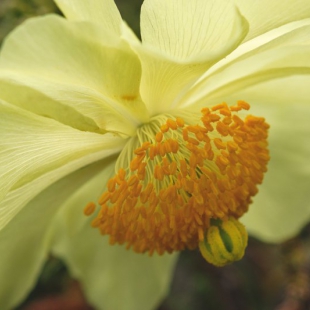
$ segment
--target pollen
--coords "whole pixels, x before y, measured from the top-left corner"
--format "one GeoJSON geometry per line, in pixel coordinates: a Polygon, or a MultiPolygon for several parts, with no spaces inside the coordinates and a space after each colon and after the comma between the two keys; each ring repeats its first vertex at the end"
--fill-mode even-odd
{"type": "Polygon", "coordinates": [[[93,215],[92,226],[98,229],[102,235],[109,235],[110,244],[123,244],[139,253],[147,252],[151,255],[155,252],[161,255],[166,252],[170,253],[186,249],[194,249],[205,240],[209,229],[214,229],[214,220],[225,223],[237,220],[248,210],[252,198],[258,191],[257,186],[262,183],[269,159],[267,138],[269,126],[263,118],[244,114],[251,106],[243,101],[238,101],[236,106],[229,106],[225,103],[202,109],[200,117],[193,122],[182,116],[167,116],[164,123],[159,124],[153,133],[145,135],[131,154],[127,165],[119,168],[115,175],[107,182],[106,189],[97,201],[100,206],[97,211],[94,203],[89,203],[84,210],[85,215],[93,215]]]}

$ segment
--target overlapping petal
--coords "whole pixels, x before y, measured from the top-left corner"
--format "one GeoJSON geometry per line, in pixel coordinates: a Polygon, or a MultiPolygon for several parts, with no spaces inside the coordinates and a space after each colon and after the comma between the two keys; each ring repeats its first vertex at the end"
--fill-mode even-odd
{"type": "Polygon", "coordinates": [[[4,310],[13,309],[25,296],[34,285],[43,264],[47,256],[50,247],[47,231],[50,224],[60,205],[82,185],[98,172],[104,168],[106,162],[102,161],[75,172],[57,182],[42,192],[36,197],[1,231],[0,238],[0,307],[4,310]]]}
{"type": "Polygon", "coordinates": [[[0,228],[3,228],[21,208],[41,191],[56,181],[68,174],[88,164],[120,151],[126,141],[110,134],[105,135],[80,131],[61,124],[55,121],[45,117],[39,116],[2,101],[0,104],[0,130],[1,134],[0,147],[0,192],[1,196],[0,209],[0,228]]]}
{"type": "Polygon", "coordinates": [[[103,237],[95,230],[90,228],[90,219],[86,219],[82,214],[80,206],[92,201],[101,194],[108,179],[114,172],[114,164],[89,181],[82,187],[63,205],[55,223],[51,227],[51,233],[53,245],[53,253],[63,259],[67,264],[73,276],[80,280],[89,301],[98,309],[139,310],[150,310],[154,308],[167,292],[177,255],[167,255],[150,257],[146,254],[137,254],[118,245],[113,246],[109,245],[107,236],[103,237]]]}
{"type": "Polygon", "coordinates": [[[59,111],[67,111],[68,115],[72,109],[76,112],[72,115],[79,114],[96,124],[96,128],[118,132],[129,135],[134,133],[136,126],[148,116],[139,95],[139,86],[141,71],[140,62],[127,44],[107,32],[104,43],[99,37],[105,33],[102,27],[84,22],[68,22],[62,18],[54,16],[47,16],[30,20],[13,32],[6,41],[1,52],[0,65],[0,88],[4,99],[39,114],[44,110],[47,116],[61,120],[59,111]],[[29,98],[37,104],[29,102],[29,98]],[[52,99],[57,104],[51,104],[52,99]],[[16,84],[22,86],[17,88],[16,84]]]}
{"type": "Polygon", "coordinates": [[[247,23],[232,4],[215,1],[205,1],[201,0],[191,1],[166,1],[162,0],[154,1],[148,0],[143,3],[141,14],[141,21],[142,45],[125,31],[124,35],[131,43],[133,47],[138,54],[142,64],[141,96],[152,114],[156,114],[173,107],[179,96],[206,70],[217,61],[232,51],[242,40],[246,34],[248,29],[247,23]]]}
{"type": "Polygon", "coordinates": [[[244,49],[245,53],[241,53],[237,50],[238,57],[235,57],[233,52],[229,57],[233,60],[225,60],[222,66],[219,64],[202,78],[178,103],[181,108],[193,104],[203,106],[208,102],[212,102],[221,101],[230,94],[241,90],[253,85],[270,80],[299,74],[306,75],[310,75],[310,60],[309,56],[310,50],[310,19],[297,25],[292,25],[292,29],[285,27],[282,31],[278,31],[276,36],[272,33],[272,40],[267,34],[266,38],[257,38],[248,46],[249,50],[244,49]],[[268,41],[264,44],[259,44],[265,41],[268,41]],[[255,48],[251,49],[252,44],[255,48]]]}
{"type": "Polygon", "coordinates": [[[113,0],[87,0],[89,1],[81,0],[54,0],[58,6],[62,11],[68,20],[79,21],[88,21],[94,23],[100,24],[106,29],[110,30],[116,35],[120,35],[120,27],[122,19],[118,10],[113,0]]]}
{"type": "Polygon", "coordinates": [[[205,62],[208,60],[213,62],[227,52],[227,47],[235,43],[235,41],[241,34],[245,36],[248,30],[247,26],[242,19],[234,5],[225,1],[215,1],[195,0],[191,1],[181,0],[173,0],[169,1],[161,0],[144,0],[141,11],[141,33],[143,44],[147,47],[151,47],[174,59],[186,62],[205,62]]]}
{"type": "Polygon", "coordinates": [[[310,17],[310,2],[307,0],[274,0],[270,1],[266,0],[258,0],[260,1],[252,0],[232,0],[236,5],[239,9],[241,13],[248,21],[251,26],[246,38],[248,40],[270,30],[278,27],[282,25],[290,22],[310,17]]]}

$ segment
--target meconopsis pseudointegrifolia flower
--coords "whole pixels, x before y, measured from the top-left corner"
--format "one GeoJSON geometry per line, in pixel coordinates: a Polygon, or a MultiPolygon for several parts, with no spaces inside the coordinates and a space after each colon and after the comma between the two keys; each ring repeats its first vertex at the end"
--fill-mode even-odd
{"type": "Polygon", "coordinates": [[[0,283],[0,307],[10,309],[23,299],[34,283],[48,252],[64,259],[73,275],[81,281],[89,301],[99,309],[152,309],[166,293],[177,253],[182,250],[199,248],[206,260],[218,266],[222,266],[243,256],[247,241],[246,229],[253,235],[268,241],[279,241],[294,235],[308,219],[309,148],[308,144],[309,78],[310,3],[306,1],[192,0],[145,0],[141,12],[141,43],[122,20],[113,0],[56,0],[65,17],[50,15],[29,20],[10,34],[3,45],[0,57],[0,174],[0,262],[0,279],[6,279],[5,283],[0,283]]]}

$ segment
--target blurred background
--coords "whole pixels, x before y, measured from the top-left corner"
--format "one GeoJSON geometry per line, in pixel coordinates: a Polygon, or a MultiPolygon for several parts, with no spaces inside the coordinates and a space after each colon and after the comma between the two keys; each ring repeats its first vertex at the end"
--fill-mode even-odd
{"type": "MultiPolygon", "coordinates": [[[[302,310],[310,310],[310,225],[307,225],[298,236],[282,244],[274,245],[263,243],[253,238],[249,238],[249,244],[244,258],[240,261],[231,265],[221,268],[214,267],[205,262],[198,251],[185,251],[181,253],[172,283],[170,293],[157,310],[302,310]]],[[[50,257],[44,267],[35,287],[28,297],[16,310],[92,310],[91,306],[87,304],[80,286],[78,282],[70,277],[64,264],[54,257],[50,257]]],[[[52,0],[0,0],[0,45],[7,33],[27,18],[53,12],[60,13],[52,0]]],[[[139,14],[142,0],[116,0],[123,17],[136,33],[139,34],[139,14]]]]}

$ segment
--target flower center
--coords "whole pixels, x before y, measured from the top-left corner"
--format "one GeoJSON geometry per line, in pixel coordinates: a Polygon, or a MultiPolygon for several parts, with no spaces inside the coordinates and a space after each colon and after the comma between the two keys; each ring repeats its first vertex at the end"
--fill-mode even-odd
{"type": "MultiPolygon", "coordinates": [[[[251,199],[258,191],[257,184],[261,184],[269,158],[267,146],[267,133],[269,126],[264,119],[249,115],[242,119],[238,114],[240,110],[247,110],[251,107],[245,101],[238,101],[236,106],[229,106],[225,103],[202,109],[202,116],[197,122],[189,124],[179,117],[167,117],[164,123],[157,127],[153,123],[153,128],[158,128],[156,135],[144,127],[140,133],[140,144],[131,155],[130,165],[124,166],[107,182],[107,189],[99,199],[100,210],[92,222],[92,226],[98,228],[102,235],[110,235],[110,244],[123,244],[139,253],[148,252],[151,256],[155,250],[159,254],[187,249],[195,249],[206,237],[206,233],[213,225],[214,220],[218,220],[228,227],[232,221],[242,216],[248,209],[251,199]]],[[[95,212],[95,203],[89,203],[83,211],[87,216],[95,212]]]]}

